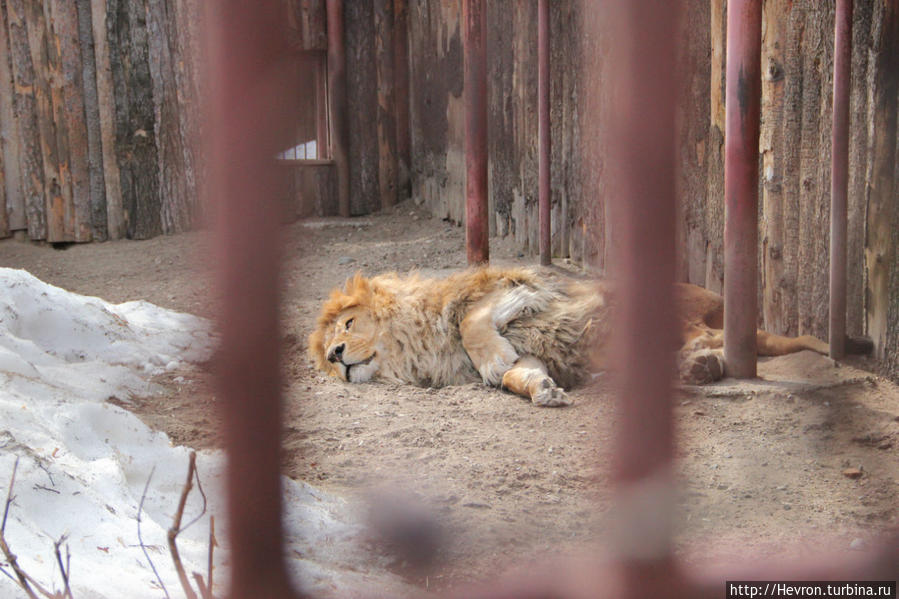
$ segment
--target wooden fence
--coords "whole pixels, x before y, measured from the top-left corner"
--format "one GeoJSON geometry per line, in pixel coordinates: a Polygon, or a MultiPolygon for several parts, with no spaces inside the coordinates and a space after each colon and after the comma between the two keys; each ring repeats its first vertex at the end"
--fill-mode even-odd
{"type": "MultiPolygon", "coordinates": [[[[830,190],[830,139],[833,57],[834,3],[811,0],[764,0],[762,133],[760,147],[760,325],[775,333],[827,336],[830,190]]],[[[848,333],[869,335],[894,374],[899,374],[899,255],[899,155],[897,151],[897,99],[899,95],[899,7],[892,0],[874,0],[854,3],[850,133],[848,333]]],[[[584,15],[592,6],[591,0],[570,0],[551,4],[552,225],[554,255],[586,263],[603,273],[615,250],[618,226],[610,220],[608,206],[621,196],[607,165],[618,149],[609,145],[614,89],[608,35],[584,35],[584,15]],[[596,157],[584,153],[595,147],[596,157]]],[[[723,216],[725,0],[688,0],[682,28],[680,90],[675,99],[679,112],[679,278],[720,292],[723,284],[723,216]]],[[[528,252],[537,252],[537,0],[488,4],[490,195],[491,234],[512,237],[528,252]]],[[[460,16],[457,5],[436,0],[420,0],[409,11],[413,196],[437,215],[459,221],[463,219],[464,189],[460,16]]]]}
{"type": "Polygon", "coordinates": [[[31,239],[58,243],[122,238],[144,238],[194,227],[199,217],[198,190],[202,169],[198,147],[200,127],[197,108],[199,93],[199,4],[186,0],[0,0],[0,207],[0,237],[22,230],[31,239]]]}

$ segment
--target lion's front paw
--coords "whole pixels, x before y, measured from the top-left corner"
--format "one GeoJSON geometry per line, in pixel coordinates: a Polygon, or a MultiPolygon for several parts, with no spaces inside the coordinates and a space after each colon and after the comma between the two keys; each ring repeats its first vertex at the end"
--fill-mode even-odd
{"type": "Polygon", "coordinates": [[[705,349],[689,353],[680,363],[680,379],[686,384],[700,385],[718,381],[724,376],[724,361],[722,351],[705,349]]]}
{"type": "Polygon", "coordinates": [[[531,397],[533,404],[542,407],[561,407],[571,405],[572,402],[564,390],[556,386],[552,378],[546,377],[539,384],[536,390],[533,392],[531,397]]]}

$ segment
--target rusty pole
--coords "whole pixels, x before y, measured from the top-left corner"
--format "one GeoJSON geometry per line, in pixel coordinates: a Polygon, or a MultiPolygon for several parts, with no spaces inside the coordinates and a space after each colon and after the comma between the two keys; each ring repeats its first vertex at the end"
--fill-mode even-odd
{"type": "Polygon", "coordinates": [[[662,590],[673,592],[674,572],[671,553],[674,496],[672,466],[674,447],[674,432],[671,394],[675,369],[674,358],[675,342],[673,290],[675,263],[676,180],[676,84],[677,27],[680,2],[623,2],[614,44],[621,55],[617,61],[625,71],[616,74],[622,91],[612,125],[619,154],[622,193],[614,207],[621,230],[621,251],[616,252],[615,272],[621,287],[616,343],[621,355],[617,410],[619,416],[614,447],[614,474],[616,485],[614,547],[625,583],[624,597],[660,596],[662,590]]]}
{"type": "Polygon", "coordinates": [[[410,173],[411,156],[410,115],[409,55],[408,50],[408,0],[394,0],[394,28],[395,92],[396,136],[398,201],[403,201],[411,196],[410,173]]]}
{"type": "Polygon", "coordinates": [[[725,268],[724,295],[725,300],[724,349],[727,376],[739,378],[752,378],[756,376],[757,353],[758,203],[758,157],[760,122],[761,76],[761,0],[729,0],[727,18],[726,85],[725,212],[724,250],[725,268]]]}
{"type": "Polygon", "coordinates": [[[846,352],[847,254],[849,120],[853,0],[837,0],[836,9],[833,91],[833,103],[830,254],[830,298],[829,331],[830,357],[836,360],[844,357],[846,352]]]}
{"type": "Polygon", "coordinates": [[[547,266],[551,264],[551,146],[549,58],[550,54],[549,9],[549,0],[539,0],[538,7],[538,110],[539,144],[539,195],[538,199],[539,215],[539,248],[541,265],[547,266]]]}
{"type": "Polygon", "coordinates": [[[488,158],[487,137],[487,82],[485,33],[486,29],[486,17],[483,0],[463,0],[463,65],[465,120],[466,188],[466,243],[468,263],[472,265],[487,263],[489,259],[487,162],[488,158]]]}
{"type": "Polygon", "coordinates": [[[233,0],[209,4],[211,88],[210,102],[208,204],[216,208],[216,239],[218,296],[225,300],[217,319],[222,341],[216,358],[216,380],[223,418],[223,430],[228,462],[226,482],[231,560],[229,598],[238,599],[253,597],[292,597],[284,561],[281,517],[280,434],[282,430],[278,300],[279,292],[279,225],[277,151],[290,142],[291,99],[296,97],[295,78],[290,76],[292,65],[283,36],[281,3],[277,0],[262,0],[250,3],[233,0]]]}
{"type": "Polygon", "coordinates": [[[346,64],[344,34],[344,13],[343,0],[327,0],[328,70],[328,91],[331,155],[336,171],[338,197],[338,214],[343,217],[350,217],[349,178],[349,168],[347,155],[348,135],[346,124],[346,64]]]}

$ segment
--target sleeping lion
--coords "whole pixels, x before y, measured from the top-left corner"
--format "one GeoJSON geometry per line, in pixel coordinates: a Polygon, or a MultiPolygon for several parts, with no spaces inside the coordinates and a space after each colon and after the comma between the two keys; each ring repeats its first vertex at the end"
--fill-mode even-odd
{"type": "MultiPolygon", "coordinates": [[[[463,271],[442,279],[422,278],[415,274],[403,277],[393,273],[367,278],[358,273],[347,281],[343,289],[335,289],[325,303],[309,342],[309,354],[319,369],[354,384],[376,379],[433,388],[479,381],[501,387],[531,400],[537,406],[562,406],[571,403],[565,391],[606,366],[604,355],[612,326],[611,315],[614,299],[609,286],[600,281],[577,279],[545,269],[482,267],[463,271]]],[[[676,298],[683,344],[679,354],[680,376],[687,383],[707,383],[723,377],[723,297],[694,285],[676,284],[676,298]]],[[[757,332],[759,355],[781,355],[807,349],[826,354],[829,346],[812,336],[786,337],[757,332]]]]}

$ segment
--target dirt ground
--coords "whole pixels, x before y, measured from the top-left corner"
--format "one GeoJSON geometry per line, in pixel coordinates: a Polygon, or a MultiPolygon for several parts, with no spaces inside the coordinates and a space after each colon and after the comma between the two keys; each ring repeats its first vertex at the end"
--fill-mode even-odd
{"type": "MultiPolygon", "coordinates": [[[[515,396],[478,385],[433,389],[372,383],[351,386],[313,372],[305,354],[305,341],[321,302],[331,289],[357,270],[370,274],[391,270],[443,274],[464,267],[463,230],[405,204],[388,213],[350,220],[314,220],[285,227],[284,343],[287,403],[284,472],[364,505],[372,498],[388,495],[397,512],[431,522],[436,556],[431,564],[415,571],[398,556],[395,567],[413,584],[439,589],[491,576],[510,563],[580,552],[608,530],[610,493],[608,459],[616,418],[608,383],[601,377],[590,387],[572,390],[573,407],[541,410],[515,396]]],[[[761,380],[682,389],[676,394],[680,486],[678,548],[687,561],[703,556],[726,558],[751,553],[761,557],[793,557],[828,548],[846,552],[867,549],[873,536],[899,524],[899,387],[871,373],[864,358],[837,365],[822,356],[805,352],[760,363],[761,380]]],[[[23,268],[42,279],[69,290],[118,302],[142,298],[165,307],[210,316],[217,302],[210,284],[209,234],[201,232],[137,242],[123,241],[73,246],[61,249],[10,240],[0,242],[0,266],[23,268]]],[[[204,448],[217,446],[215,404],[208,373],[198,368],[161,377],[169,392],[163,397],[135,398],[130,407],[147,423],[168,433],[174,442],[204,448]]],[[[494,263],[533,263],[509,244],[493,240],[491,250],[494,263]]]]}

